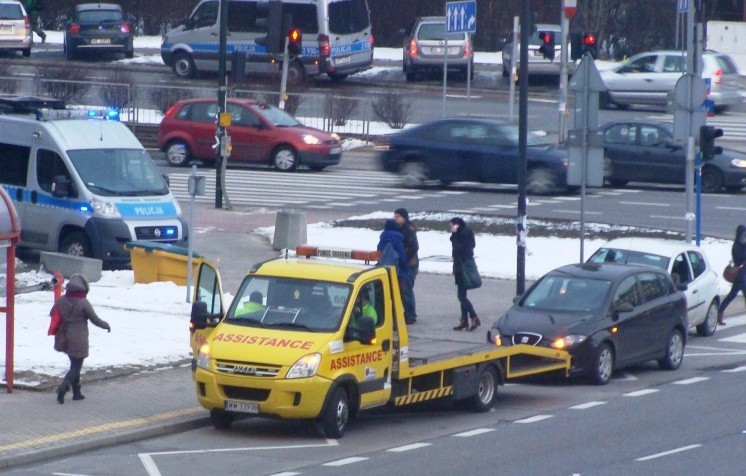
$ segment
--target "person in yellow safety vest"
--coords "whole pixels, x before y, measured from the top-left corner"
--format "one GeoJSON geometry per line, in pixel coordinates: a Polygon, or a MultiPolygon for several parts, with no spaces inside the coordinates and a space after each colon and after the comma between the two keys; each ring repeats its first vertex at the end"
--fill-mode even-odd
{"type": "Polygon", "coordinates": [[[375,309],[371,303],[368,295],[366,292],[362,292],[358,297],[354,308],[350,326],[357,329],[361,328],[360,324],[360,319],[366,317],[372,319],[374,324],[378,325],[378,317],[375,309]]]}
{"type": "Polygon", "coordinates": [[[246,301],[240,306],[236,308],[235,315],[238,316],[260,312],[263,312],[267,307],[262,303],[263,299],[262,293],[258,291],[255,291],[250,294],[248,302],[246,301]]]}

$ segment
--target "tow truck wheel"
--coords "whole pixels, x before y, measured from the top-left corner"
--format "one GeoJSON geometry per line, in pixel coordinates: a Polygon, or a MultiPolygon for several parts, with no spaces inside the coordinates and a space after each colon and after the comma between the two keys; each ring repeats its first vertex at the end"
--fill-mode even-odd
{"type": "Polygon", "coordinates": [[[493,367],[489,365],[484,365],[480,371],[477,382],[477,393],[469,400],[468,405],[469,409],[474,412],[481,413],[489,411],[494,404],[497,393],[497,380],[495,371],[493,367]]]}
{"type": "Polygon", "coordinates": [[[346,391],[342,387],[336,388],[327,408],[322,418],[322,426],[324,435],[328,438],[332,438],[337,439],[343,436],[349,420],[350,414],[349,399],[346,391]]]}
{"type": "Polygon", "coordinates": [[[214,409],[210,411],[210,418],[213,425],[216,429],[221,430],[225,430],[230,428],[234,419],[234,415],[230,413],[223,410],[214,409]]]}

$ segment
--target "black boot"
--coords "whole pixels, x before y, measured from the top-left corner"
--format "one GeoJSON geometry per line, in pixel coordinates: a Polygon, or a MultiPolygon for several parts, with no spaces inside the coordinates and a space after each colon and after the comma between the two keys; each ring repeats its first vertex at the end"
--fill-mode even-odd
{"type": "Polygon", "coordinates": [[[476,316],[475,316],[471,318],[472,322],[471,325],[468,330],[471,331],[475,330],[475,329],[481,325],[481,323],[478,317],[476,316]]]}
{"type": "Polygon", "coordinates": [[[468,322],[466,317],[462,317],[458,326],[453,327],[453,330],[458,331],[463,330],[468,328],[468,322]]]}
{"type": "Polygon", "coordinates": [[[78,385],[77,386],[73,386],[72,391],[73,389],[73,395],[72,400],[81,400],[85,399],[85,397],[81,392],[81,387],[82,386],[78,385]]]}
{"type": "Polygon", "coordinates": [[[67,381],[63,381],[57,389],[57,400],[59,404],[64,404],[65,394],[69,391],[70,387],[70,386],[67,381]]]}

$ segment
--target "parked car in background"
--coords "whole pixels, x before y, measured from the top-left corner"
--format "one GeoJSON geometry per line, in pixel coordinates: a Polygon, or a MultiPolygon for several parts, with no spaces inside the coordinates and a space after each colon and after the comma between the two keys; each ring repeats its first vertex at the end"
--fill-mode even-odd
{"type": "MultiPolygon", "coordinates": [[[[517,184],[517,163],[519,159],[518,136],[518,126],[511,124],[505,124],[489,120],[472,118],[451,118],[422,124],[382,138],[380,160],[383,170],[400,174],[406,186],[420,186],[431,180],[436,180],[446,185],[455,182],[466,181],[503,184],[517,184]]],[[[568,153],[552,144],[544,137],[530,133],[527,142],[527,188],[529,193],[538,194],[559,193],[568,191],[567,180],[568,153]]]]}
{"type": "MultiPolygon", "coordinates": [[[[686,71],[686,57],[684,51],[655,51],[635,55],[625,62],[610,69],[599,71],[607,91],[600,94],[600,107],[604,108],[614,106],[624,109],[634,104],[666,107],[669,92],[673,92],[677,81],[686,71]]],[[[702,78],[710,80],[710,93],[707,97],[714,101],[716,112],[723,111],[730,107],[743,101],[740,92],[744,87],[736,66],[729,55],[706,50],[702,56],[702,78]]]]}
{"type": "Polygon", "coordinates": [[[403,68],[407,81],[413,81],[418,78],[420,74],[429,73],[443,72],[445,56],[446,38],[448,43],[447,66],[449,70],[456,70],[466,79],[469,68],[473,79],[474,69],[474,58],[471,40],[471,36],[467,33],[451,33],[446,36],[445,27],[445,17],[419,17],[409,30],[401,30],[404,37],[403,46],[403,68]]]}
{"type": "Polygon", "coordinates": [[[586,376],[599,386],[608,383],[614,371],[629,366],[656,360],[661,368],[675,371],[682,363],[687,333],[687,311],[685,295],[676,288],[669,275],[664,270],[646,266],[586,263],[563,266],[551,271],[536,281],[492,327],[488,333],[488,341],[497,345],[509,346],[523,344],[566,350],[572,357],[571,375],[586,376]]]}
{"type": "Polygon", "coordinates": [[[591,263],[615,263],[648,265],[664,270],[670,274],[675,284],[687,285],[684,291],[687,301],[688,328],[696,328],[698,336],[712,336],[717,328],[717,312],[720,301],[719,292],[719,275],[710,265],[709,261],[701,248],[687,243],[668,240],[645,238],[619,238],[610,241],[597,250],[587,261],[591,263]]]}
{"type": "MultiPolygon", "coordinates": [[[[604,142],[604,177],[613,186],[622,187],[631,182],[643,182],[684,185],[686,180],[686,146],[673,143],[673,124],[664,122],[631,120],[610,122],[600,126],[604,142]]],[[[702,170],[702,190],[707,193],[718,193],[724,189],[731,193],[738,193],[746,184],[746,154],[733,150],[724,150],[723,153],[704,163],[702,170]]]]}
{"type": "Polygon", "coordinates": [[[0,51],[21,51],[24,57],[30,56],[33,43],[32,32],[32,27],[29,17],[22,4],[16,0],[0,0],[0,51]]]}
{"type": "MultiPolygon", "coordinates": [[[[528,72],[529,76],[538,75],[559,75],[561,64],[561,29],[560,25],[548,24],[537,24],[536,29],[529,38],[528,51],[528,72]],[[543,54],[540,50],[543,42],[541,35],[545,33],[549,33],[553,35],[555,39],[555,56],[552,60],[545,58],[543,54]]],[[[507,78],[510,74],[512,66],[513,42],[512,34],[505,44],[502,51],[502,75],[507,78]]],[[[570,60],[569,45],[568,48],[568,74],[572,74],[575,68],[575,62],[570,60]]],[[[520,48],[516,48],[516,53],[518,57],[516,61],[520,58],[520,48]]]]}
{"type": "MultiPolygon", "coordinates": [[[[342,150],[339,136],[315,128],[307,127],[281,109],[255,100],[230,98],[227,103],[227,112],[232,115],[232,125],[228,127],[228,133],[231,138],[232,150],[229,160],[269,165],[281,171],[293,171],[304,164],[316,172],[340,162],[342,150]]],[[[158,139],[158,147],[165,152],[167,161],[174,166],[185,166],[192,160],[214,161],[216,154],[214,147],[217,119],[219,110],[216,98],[203,98],[178,101],[168,109],[160,125],[158,139]]]]}
{"type": "Polygon", "coordinates": [[[67,59],[71,60],[83,54],[98,53],[123,53],[126,58],[132,58],[134,54],[133,41],[134,32],[132,26],[118,4],[110,3],[84,3],[75,6],[72,16],[62,18],[64,25],[64,41],[63,48],[67,59]]]}

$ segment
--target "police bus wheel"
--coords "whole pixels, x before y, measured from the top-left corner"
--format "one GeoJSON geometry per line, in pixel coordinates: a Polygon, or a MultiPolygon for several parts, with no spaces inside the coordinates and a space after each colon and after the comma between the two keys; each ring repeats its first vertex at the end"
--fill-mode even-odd
{"type": "Polygon", "coordinates": [[[468,408],[474,412],[481,413],[489,411],[494,404],[497,393],[497,378],[494,368],[490,365],[483,365],[479,372],[477,384],[476,394],[469,399],[468,404],[468,408]]]}
{"type": "Polygon", "coordinates": [[[329,402],[321,421],[324,435],[328,438],[340,438],[344,435],[350,416],[349,398],[345,389],[339,387],[334,390],[333,395],[329,402]]]}
{"type": "Polygon", "coordinates": [[[179,52],[174,55],[173,70],[176,75],[181,78],[185,78],[185,79],[194,77],[196,74],[196,66],[193,59],[188,53],[183,52],[179,52]]]}
{"type": "Polygon", "coordinates": [[[78,232],[73,232],[64,237],[60,245],[60,252],[69,255],[85,257],[92,257],[92,248],[89,240],[85,233],[77,231],[78,232]]]}
{"type": "Polygon", "coordinates": [[[233,422],[234,418],[233,414],[225,411],[217,409],[210,410],[210,419],[214,427],[219,430],[225,430],[230,428],[233,422]]]}

